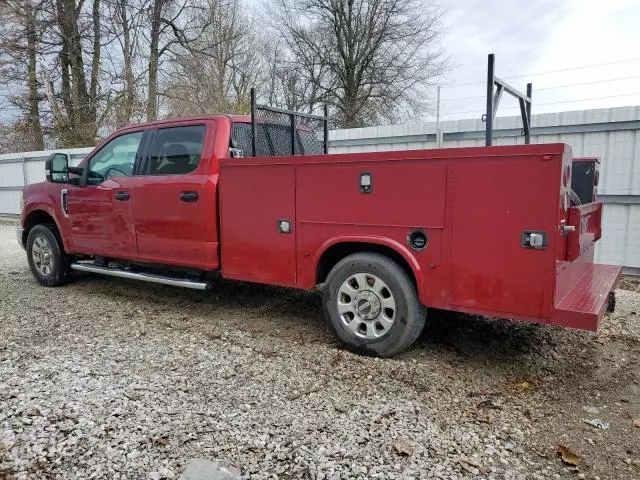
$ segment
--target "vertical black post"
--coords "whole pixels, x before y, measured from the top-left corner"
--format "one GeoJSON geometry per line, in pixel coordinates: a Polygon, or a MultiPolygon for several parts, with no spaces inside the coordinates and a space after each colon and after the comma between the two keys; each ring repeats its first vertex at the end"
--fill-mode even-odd
{"type": "Polygon", "coordinates": [[[324,106],[324,112],[323,127],[324,131],[323,140],[324,154],[328,154],[328,149],[329,145],[328,138],[328,106],[326,103],[324,106]]]}
{"type": "Polygon", "coordinates": [[[532,83],[528,83],[527,86],[526,94],[529,98],[529,102],[527,102],[527,117],[529,124],[528,133],[529,134],[525,136],[525,142],[526,144],[530,144],[530,137],[532,121],[531,111],[532,105],[532,83]]]}
{"type": "Polygon", "coordinates": [[[486,113],[485,120],[486,127],[485,136],[485,146],[491,146],[492,144],[493,125],[494,113],[493,103],[494,101],[493,96],[495,77],[495,58],[494,54],[488,54],[487,86],[486,113]]]}
{"type": "Polygon", "coordinates": [[[256,123],[256,106],[255,89],[251,88],[250,94],[251,104],[251,112],[252,136],[251,134],[252,156],[255,157],[256,155],[256,136],[257,132],[256,123]]]}
{"type": "Polygon", "coordinates": [[[290,116],[291,141],[291,155],[295,156],[296,154],[296,125],[295,114],[291,113],[290,116]]]}

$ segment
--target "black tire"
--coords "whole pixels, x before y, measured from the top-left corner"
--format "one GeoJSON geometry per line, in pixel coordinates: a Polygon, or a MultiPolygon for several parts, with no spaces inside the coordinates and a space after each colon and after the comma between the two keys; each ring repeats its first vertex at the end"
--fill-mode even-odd
{"type": "Polygon", "coordinates": [[[609,313],[613,313],[615,312],[616,304],[616,298],[615,291],[611,291],[613,292],[609,292],[607,308],[606,311],[609,313]]]}
{"type": "Polygon", "coordinates": [[[29,265],[32,273],[38,282],[42,285],[52,287],[63,285],[69,282],[72,276],[71,263],[71,259],[64,251],[61,239],[54,227],[40,224],[31,228],[27,238],[26,249],[29,265]],[[34,259],[34,242],[43,243],[50,246],[50,271],[43,272],[38,259],[34,259]]]}
{"type": "MultiPolygon", "coordinates": [[[[325,320],[340,342],[349,350],[360,354],[384,357],[392,356],[406,349],[418,338],[426,323],[426,308],[420,304],[415,287],[406,272],[396,263],[387,257],[374,253],[357,253],[346,257],[335,265],[327,277],[323,291],[323,307],[325,320]],[[365,324],[364,332],[348,328],[352,324],[338,311],[338,302],[340,290],[351,277],[358,274],[375,276],[385,284],[394,302],[393,321],[390,327],[378,338],[363,338],[369,331],[365,324]]],[[[364,320],[359,316],[351,320],[361,324],[375,321],[384,310],[384,306],[373,320],[364,320]]],[[[356,302],[347,298],[347,302],[356,302]]]]}

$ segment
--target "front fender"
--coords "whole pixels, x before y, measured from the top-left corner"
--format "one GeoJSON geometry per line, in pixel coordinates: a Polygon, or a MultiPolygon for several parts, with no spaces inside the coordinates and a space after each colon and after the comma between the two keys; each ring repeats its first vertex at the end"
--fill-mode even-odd
{"type": "Polygon", "coordinates": [[[67,246],[71,246],[71,241],[69,233],[69,226],[67,218],[62,214],[60,202],[61,190],[69,186],[65,185],[45,182],[43,183],[29,185],[25,190],[23,196],[23,208],[21,216],[21,224],[24,229],[29,228],[29,219],[31,215],[39,211],[44,212],[52,218],[57,228],[62,240],[64,248],[68,251],[67,246]]]}

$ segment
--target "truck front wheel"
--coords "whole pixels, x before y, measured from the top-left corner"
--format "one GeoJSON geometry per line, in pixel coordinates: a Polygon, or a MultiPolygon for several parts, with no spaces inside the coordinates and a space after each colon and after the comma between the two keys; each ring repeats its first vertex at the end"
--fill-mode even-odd
{"type": "Polygon", "coordinates": [[[420,304],[415,287],[406,272],[393,261],[383,255],[372,253],[357,253],[349,256],[337,263],[330,272],[325,282],[323,293],[323,305],[326,322],[341,343],[348,349],[357,353],[386,357],[399,353],[411,345],[417,338],[425,325],[427,309],[420,304]]]}
{"type": "Polygon", "coordinates": [[[47,225],[37,225],[30,229],[27,239],[26,248],[30,268],[37,281],[44,286],[58,286],[67,283],[71,276],[70,260],[68,256],[64,251],[62,244],[56,232],[47,225]]]}

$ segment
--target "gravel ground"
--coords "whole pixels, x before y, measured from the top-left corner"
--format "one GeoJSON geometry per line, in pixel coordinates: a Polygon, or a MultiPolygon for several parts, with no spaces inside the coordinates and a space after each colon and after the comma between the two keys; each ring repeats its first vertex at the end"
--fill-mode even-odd
{"type": "Polygon", "coordinates": [[[632,425],[640,416],[640,293],[618,290],[618,312],[606,318],[599,334],[432,311],[429,324],[414,348],[397,358],[382,360],[355,356],[340,349],[322,324],[319,295],[222,281],[210,292],[197,292],[88,275],[61,289],[40,288],[29,272],[24,252],[16,245],[12,226],[0,226],[0,478],[118,479],[177,478],[192,458],[229,461],[240,468],[244,478],[325,478],[562,479],[566,478],[635,479],[640,478],[640,429],[632,425]],[[564,464],[555,450],[560,443],[576,455],[577,467],[564,464]],[[596,429],[582,420],[597,418],[609,422],[609,429],[596,429]]]}

